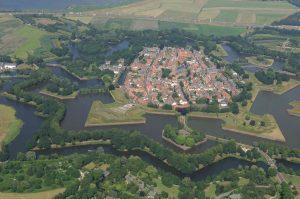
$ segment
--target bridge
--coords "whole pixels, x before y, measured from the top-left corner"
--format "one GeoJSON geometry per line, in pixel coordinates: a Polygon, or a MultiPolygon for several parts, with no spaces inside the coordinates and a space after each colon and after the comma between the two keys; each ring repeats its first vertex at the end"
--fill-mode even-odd
{"type": "Polygon", "coordinates": [[[276,164],[276,161],[272,158],[266,153],[262,151],[259,149],[258,148],[259,153],[265,158],[269,166],[275,168],[277,170],[277,174],[276,177],[280,184],[284,182],[288,183],[287,182],[287,181],[284,176],[283,174],[278,171],[278,168],[276,164]]]}

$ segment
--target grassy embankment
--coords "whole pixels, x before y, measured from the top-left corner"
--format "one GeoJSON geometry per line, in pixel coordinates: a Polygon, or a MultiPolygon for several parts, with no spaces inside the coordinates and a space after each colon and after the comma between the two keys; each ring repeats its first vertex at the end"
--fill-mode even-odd
{"type": "Polygon", "coordinates": [[[16,111],[12,108],[4,105],[0,105],[0,143],[3,144],[7,144],[14,140],[17,135],[18,135],[23,124],[23,123],[21,120],[17,119],[15,115],[16,111]]]}
{"type": "Polygon", "coordinates": [[[100,101],[96,101],[92,103],[91,109],[86,122],[85,126],[101,126],[114,125],[133,124],[144,123],[147,121],[144,117],[145,113],[160,114],[170,114],[175,115],[175,111],[169,111],[154,109],[139,105],[130,103],[129,100],[125,95],[121,88],[111,91],[111,95],[112,95],[115,101],[114,103],[104,104],[100,101]]]}
{"type": "Polygon", "coordinates": [[[258,58],[253,56],[251,57],[246,57],[246,59],[247,59],[249,63],[262,68],[267,68],[271,66],[274,62],[274,60],[273,59],[265,58],[262,60],[258,60],[258,58]]]}
{"type": "Polygon", "coordinates": [[[46,191],[31,193],[6,193],[0,192],[0,198],[3,199],[52,199],[52,198],[60,193],[62,193],[65,189],[63,188],[59,188],[61,189],[57,189],[46,191]]]}
{"type": "Polygon", "coordinates": [[[188,115],[191,117],[204,117],[211,118],[220,119],[224,121],[222,128],[226,130],[264,138],[272,140],[285,141],[285,139],[275,119],[272,115],[267,114],[262,116],[254,114],[250,112],[253,102],[254,102],[259,91],[269,91],[273,92],[277,94],[282,94],[287,91],[299,85],[298,81],[292,79],[288,82],[284,82],[280,85],[265,85],[258,81],[253,74],[250,74],[250,78],[251,79],[247,80],[253,82],[252,100],[248,102],[247,106],[243,107],[244,106],[239,106],[240,110],[239,114],[235,115],[231,113],[221,113],[217,114],[213,113],[193,112],[188,115]],[[249,124],[249,120],[253,120],[257,123],[253,126],[249,124]],[[263,126],[261,125],[261,121],[266,124],[263,126]],[[246,117],[251,119],[247,120],[246,121],[246,117]]]}
{"type": "Polygon", "coordinates": [[[294,101],[289,104],[294,107],[292,109],[288,109],[288,113],[291,115],[296,116],[300,116],[300,101],[294,101]]]}
{"type": "Polygon", "coordinates": [[[59,95],[59,94],[48,91],[46,89],[42,89],[40,92],[40,94],[41,94],[55,98],[62,100],[75,99],[77,96],[79,92],[77,91],[76,91],[69,95],[65,96],[59,95]]]}

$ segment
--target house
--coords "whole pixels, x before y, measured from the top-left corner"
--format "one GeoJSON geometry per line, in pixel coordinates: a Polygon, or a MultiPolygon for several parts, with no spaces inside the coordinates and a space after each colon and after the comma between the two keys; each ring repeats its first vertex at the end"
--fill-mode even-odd
{"type": "Polygon", "coordinates": [[[0,62],[0,71],[2,71],[13,70],[17,68],[17,65],[14,63],[6,63],[0,62]]]}

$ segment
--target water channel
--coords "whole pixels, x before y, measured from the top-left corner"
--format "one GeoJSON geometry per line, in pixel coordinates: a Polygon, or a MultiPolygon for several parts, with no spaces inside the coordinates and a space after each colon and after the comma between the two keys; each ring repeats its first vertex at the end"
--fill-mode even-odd
{"type": "MultiPolygon", "coordinates": [[[[250,111],[257,114],[264,114],[269,113],[273,115],[277,121],[287,141],[287,145],[291,147],[300,147],[299,133],[296,129],[300,129],[300,117],[296,117],[288,115],[286,109],[291,107],[287,104],[294,100],[300,100],[300,86],[280,96],[269,92],[260,92],[250,111]]],[[[26,144],[40,127],[43,120],[34,114],[35,109],[31,106],[11,101],[1,97],[0,104],[4,104],[15,108],[19,119],[23,120],[24,124],[19,135],[9,146],[10,154],[13,158],[19,152],[26,152],[26,144]]],[[[75,99],[65,101],[67,108],[66,116],[61,123],[62,128],[69,130],[80,130],[85,129],[84,125],[93,100],[100,100],[104,103],[110,103],[114,101],[108,93],[102,95],[93,95],[79,96],[75,99]]],[[[161,137],[162,128],[167,124],[177,125],[177,120],[174,116],[158,115],[152,115],[146,115],[146,124],[130,125],[114,126],[87,128],[88,129],[101,129],[120,128],[126,130],[137,130],[151,138],[173,149],[178,150],[168,144],[161,137]]],[[[190,126],[196,129],[204,131],[205,133],[219,137],[232,138],[240,142],[251,144],[263,140],[263,139],[251,136],[243,135],[228,131],[222,130],[220,120],[204,118],[192,118],[189,122],[190,126]]],[[[238,167],[238,165],[251,166],[249,162],[240,160],[233,158],[228,158],[205,168],[192,175],[192,179],[201,179],[216,174],[225,169],[238,167]]],[[[79,83],[80,87],[100,86],[104,84],[100,80],[96,80],[81,81],[64,70],[57,67],[50,68],[54,74],[68,78],[79,83]]],[[[176,173],[180,176],[184,176],[175,169],[165,164],[161,161],[153,157],[146,154],[141,154],[142,152],[135,151],[130,154],[134,155],[137,155],[158,167],[176,173]]],[[[80,152],[86,152],[90,150],[95,150],[95,146],[82,146],[63,149],[45,151],[46,154],[56,153],[65,154],[80,152]]],[[[200,152],[217,144],[211,140],[205,143],[192,149],[187,153],[200,152]]],[[[13,81],[8,81],[4,86],[4,90],[8,90],[12,83],[21,79],[13,79],[13,81]]],[[[114,151],[111,147],[106,147],[104,151],[114,151]]],[[[125,156],[129,154],[120,154],[125,156]]],[[[117,153],[116,151],[110,153],[117,153]]]]}

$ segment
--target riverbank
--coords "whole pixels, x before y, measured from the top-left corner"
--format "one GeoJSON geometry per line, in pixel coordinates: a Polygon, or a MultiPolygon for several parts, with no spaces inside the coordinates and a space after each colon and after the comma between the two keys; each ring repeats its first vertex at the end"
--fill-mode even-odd
{"type": "MultiPolygon", "coordinates": [[[[64,143],[66,144],[62,146],[60,145],[56,145],[52,144],[51,147],[51,149],[59,149],[75,147],[81,146],[85,146],[102,145],[111,145],[111,141],[109,140],[89,140],[87,141],[76,142],[70,143],[64,143]]],[[[42,151],[47,149],[43,149],[36,147],[31,150],[33,151],[42,151]]]]}
{"type": "Polygon", "coordinates": [[[293,108],[287,110],[289,114],[293,116],[297,116],[300,117],[300,101],[294,101],[288,104],[291,105],[293,108]]]}
{"type": "MultiPolygon", "coordinates": [[[[245,157],[240,156],[239,153],[223,153],[216,155],[210,163],[205,165],[201,164],[197,166],[196,170],[187,173],[180,170],[170,163],[168,162],[167,158],[163,159],[160,158],[156,155],[148,148],[135,147],[129,150],[126,149],[122,150],[115,148],[109,140],[94,140],[92,141],[83,141],[82,143],[78,142],[74,143],[69,143],[63,146],[52,145],[50,150],[53,149],[57,154],[57,150],[69,149],[87,146],[95,145],[96,148],[90,148],[89,151],[95,151],[99,147],[103,147],[105,152],[109,152],[113,154],[117,154],[121,156],[129,157],[130,156],[138,156],[143,159],[143,156],[148,156],[150,157],[145,159],[150,160],[156,163],[154,164],[164,164],[171,168],[181,175],[193,176],[195,174],[203,171],[207,168],[227,159],[233,158],[239,160],[246,161],[252,164],[255,164],[259,162],[265,162],[261,159],[251,160],[245,157]],[[89,143],[93,143],[92,145],[89,143]]],[[[36,148],[32,150],[38,153],[41,152],[45,152],[49,149],[42,149],[36,148]]],[[[47,154],[49,153],[44,153],[47,154]]]]}
{"type": "Polygon", "coordinates": [[[0,104],[0,143],[5,145],[9,143],[16,138],[19,133],[21,128],[22,128],[23,124],[22,120],[21,120],[16,117],[16,112],[14,108],[4,105],[0,104]]]}
{"type": "Polygon", "coordinates": [[[72,94],[65,96],[59,95],[55,93],[53,93],[44,89],[39,92],[39,93],[43,95],[55,98],[61,100],[66,100],[75,99],[77,96],[79,92],[77,91],[72,93],[72,94]]]}

